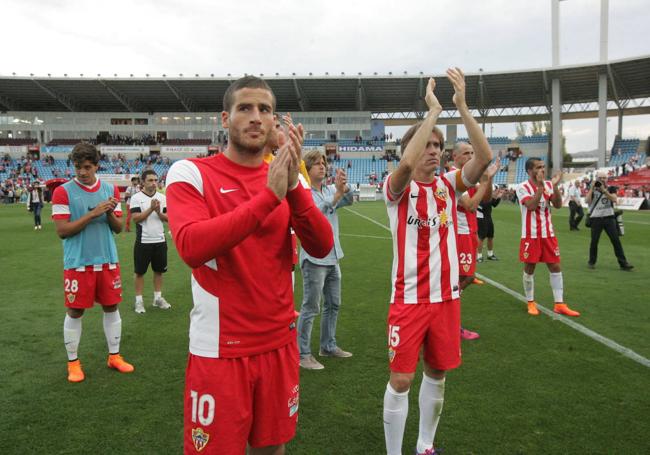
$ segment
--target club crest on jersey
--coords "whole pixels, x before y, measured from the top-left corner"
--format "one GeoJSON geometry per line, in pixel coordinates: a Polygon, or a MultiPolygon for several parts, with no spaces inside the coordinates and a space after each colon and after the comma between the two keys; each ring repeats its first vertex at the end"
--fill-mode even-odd
{"type": "Polygon", "coordinates": [[[209,433],[204,432],[202,428],[196,428],[192,430],[192,440],[196,450],[200,452],[204,449],[208,442],[210,437],[209,433]]]}
{"type": "Polygon", "coordinates": [[[298,412],[299,406],[299,385],[295,385],[291,392],[291,395],[288,401],[289,417],[291,417],[298,412]]]}
{"type": "Polygon", "coordinates": [[[112,283],[113,289],[120,289],[121,287],[121,279],[120,277],[116,277],[113,281],[112,283]]]}
{"type": "Polygon", "coordinates": [[[396,353],[396,352],[391,346],[388,351],[389,364],[390,363],[392,363],[395,357],[396,353]]]}
{"type": "Polygon", "coordinates": [[[67,294],[67,299],[70,304],[74,303],[76,295],[72,293],[68,293],[70,294],[67,294]]]}
{"type": "Polygon", "coordinates": [[[445,200],[447,197],[447,191],[445,187],[437,187],[435,192],[434,195],[437,198],[441,200],[445,200]]]}

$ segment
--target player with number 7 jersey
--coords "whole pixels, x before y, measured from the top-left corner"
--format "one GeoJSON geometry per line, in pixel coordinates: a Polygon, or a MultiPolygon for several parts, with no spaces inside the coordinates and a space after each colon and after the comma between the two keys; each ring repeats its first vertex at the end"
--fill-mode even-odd
{"type": "Polygon", "coordinates": [[[552,180],[545,180],[546,170],[544,162],[538,158],[533,158],[526,160],[525,167],[529,179],[518,186],[516,190],[516,195],[521,209],[522,221],[520,247],[520,261],[524,263],[523,285],[527,301],[527,313],[533,316],[539,315],[539,310],[534,299],[534,274],[537,263],[545,263],[549,270],[550,282],[554,299],[554,313],[575,317],[581,314],[571,309],[564,303],[563,288],[563,277],[560,264],[560,251],[554,231],[551,215],[551,207],[562,208],[562,198],[558,186],[562,176],[561,172],[555,175],[552,180]]]}

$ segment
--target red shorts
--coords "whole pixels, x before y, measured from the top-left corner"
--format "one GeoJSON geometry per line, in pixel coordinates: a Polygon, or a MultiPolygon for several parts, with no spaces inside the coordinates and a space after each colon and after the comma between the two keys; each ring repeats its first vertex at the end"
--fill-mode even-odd
{"type": "Polygon", "coordinates": [[[520,242],[520,254],[519,252],[520,261],[526,263],[560,263],[560,252],[556,236],[549,238],[522,238],[520,242]]]}
{"type": "Polygon", "coordinates": [[[476,261],[475,261],[478,242],[477,236],[474,232],[469,234],[461,234],[457,235],[457,250],[459,262],[459,275],[464,276],[473,276],[476,269],[476,261]]]}
{"type": "Polygon", "coordinates": [[[438,370],[448,370],[458,367],[461,362],[460,335],[460,299],[455,299],[433,304],[391,304],[388,317],[388,352],[391,371],[399,373],[412,373],[416,371],[421,348],[424,347],[424,359],[431,368],[438,370]]]}
{"type": "Polygon", "coordinates": [[[247,442],[253,448],[284,444],[294,438],[297,421],[299,401],[299,356],[296,340],[289,344],[276,350],[254,356],[238,358],[208,358],[190,354],[187,367],[184,403],[184,454],[196,454],[240,455],[246,453],[247,442]]]}
{"type": "Polygon", "coordinates": [[[122,291],[119,265],[116,265],[114,269],[109,269],[108,264],[104,264],[103,269],[95,272],[91,266],[86,267],[86,271],[77,271],[73,269],[64,270],[64,282],[65,306],[69,308],[80,309],[92,308],[95,302],[105,306],[111,306],[120,303],[122,299],[122,291]]]}

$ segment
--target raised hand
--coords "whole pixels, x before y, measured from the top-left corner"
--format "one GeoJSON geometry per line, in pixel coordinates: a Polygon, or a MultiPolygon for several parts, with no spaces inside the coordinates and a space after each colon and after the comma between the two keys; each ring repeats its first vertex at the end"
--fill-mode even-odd
{"type": "Polygon", "coordinates": [[[335,187],[338,193],[345,193],[346,188],[347,184],[347,176],[345,170],[341,169],[337,169],[336,171],[335,182],[335,187]]]}
{"type": "Polygon", "coordinates": [[[275,159],[270,164],[267,179],[267,187],[271,189],[281,201],[286,195],[288,187],[289,165],[289,142],[282,147],[279,150],[275,159]]]}
{"type": "Polygon", "coordinates": [[[562,180],[563,173],[560,169],[560,171],[556,172],[551,181],[552,181],[553,186],[557,186],[562,180]]]}
{"type": "Polygon", "coordinates": [[[434,111],[439,114],[442,111],[442,107],[434,93],[434,91],[436,84],[434,78],[429,78],[429,80],[426,89],[425,101],[430,111],[434,111]]]}
{"type": "Polygon", "coordinates": [[[494,163],[489,166],[486,170],[485,174],[486,174],[488,178],[493,178],[496,174],[500,168],[500,158],[497,158],[494,162],[494,163]]]}
{"type": "Polygon", "coordinates": [[[289,188],[293,188],[297,184],[300,168],[302,140],[298,135],[300,134],[297,127],[292,124],[289,127],[289,140],[286,145],[288,157],[288,182],[289,188]]]}
{"type": "Polygon", "coordinates": [[[460,68],[456,67],[455,68],[451,68],[446,71],[447,76],[451,83],[454,88],[454,94],[452,100],[455,106],[459,109],[467,107],[466,100],[465,89],[466,91],[465,82],[465,78],[464,74],[460,68]]]}

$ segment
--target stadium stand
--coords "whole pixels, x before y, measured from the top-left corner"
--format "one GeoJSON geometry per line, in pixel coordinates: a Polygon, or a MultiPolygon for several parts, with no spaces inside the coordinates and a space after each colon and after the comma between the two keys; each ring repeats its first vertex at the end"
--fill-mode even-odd
{"type": "Polygon", "coordinates": [[[524,136],[518,139],[518,143],[522,144],[549,143],[549,136],[547,135],[536,135],[534,136],[524,136]]]}
{"type": "Polygon", "coordinates": [[[32,145],[37,143],[37,139],[23,138],[2,138],[4,139],[0,139],[0,146],[15,146],[32,145]]]}
{"type": "Polygon", "coordinates": [[[618,166],[627,163],[631,158],[639,153],[640,139],[616,139],[612,147],[609,166],[618,166]]]}
{"type": "Polygon", "coordinates": [[[73,146],[80,142],[86,142],[96,144],[96,139],[86,139],[66,138],[62,138],[60,139],[53,139],[46,144],[48,146],[64,146],[66,145],[73,146]]]}
{"type": "Polygon", "coordinates": [[[211,139],[168,139],[161,143],[161,145],[186,146],[206,146],[211,144],[211,139]]]}

